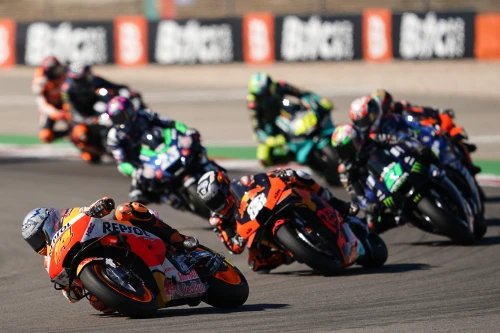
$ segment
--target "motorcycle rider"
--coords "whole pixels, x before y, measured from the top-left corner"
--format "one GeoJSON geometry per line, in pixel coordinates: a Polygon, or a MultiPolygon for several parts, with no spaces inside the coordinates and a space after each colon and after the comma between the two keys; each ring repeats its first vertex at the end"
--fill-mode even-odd
{"type": "Polygon", "coordinates": [[[64,137],[68,134],[68,130],[54,130],[55,124],[59,121],[66,123],[66,126],[69,127],[69,123],[67,113],[63,111],[61,95],[62,86],[66,78],[66,68],[55,56],[48,56],[41,62],[40,66],[35,69],[34,76],[32,82],[32,91],[35,96],[35,100],[40,114],[40,120],[41,128],[38,134],[39,140],[44,143],[51,143],[56,139],[64,137]]]}
{"type": "Polygon", "coordinates": [[[350,105],[350,118],[355,126],[348,125],[338,126],[332,135],[332,144],[338,153],[340,161],[338,169],[342,183],[353,199],[364,209],[367,219],[368,226],[373,230],[380,233],[405,222],[396,219],[391,215],[384,215],[382,206],[376,201],[375,194],[365,187],[364,183],[368,174],[366,165],[371,152],[379,147],[399,143],[403,143],[413,150],[425,163],[440,165],[439,161],[432,152],[430,148],[420,143],[414,136],[411,128],[399,114],[391,113],[384,114],[378,100],[370,96],[365,96],[355,99],[350,105]]]}
{"type": "MultiPolygon", "coordinates": [[[[63,106],[64,110],[70,113],[74,125],[72,129],[72,140],[81,150],[85,148],[88,138],[89,126],[96,125],[106,125],[100,118],[100,113],[94,110],[94,104],[99,100],[96,91],[99,88],[104,88],[121,96],[129,97],[134,93],[126,85],[116,84],[106,80],[99,76],[93,74],[91,66],[83,63],[73,63],[69,68],[67,75],[67,79],[62,88],[62,92],[63,106]]],[[[81,155],[82,159],[88,162],[98,162],[101,156],[95,156],[87,151],[82,151],[81,155]]]]}
{"type": "Polygon", "coordinates": [[[183,200],[174,193],[168,193],[166,198],[162,198],[158,195],[154,193],[150,193],[145,189],[144,182],[142,164],[139,158],[141,146],[141,138],[144,132],[154,127],[167,128],[174,128],[183,133],[188,133],[192,135],[195,140],[199,140],[199,133],[193,129],[189,129],[182,123],[162,117],[148,109],[142,109],[136,110],[130,99],[123,97],[116,96],[109,101],[107,112],[113,125],[108,133],[107,140],[107,145],[111,151],[118,165],[118,171],[124,175],[132,178],[132,181],[129,196],[132,201],[137,201],[147,204],[151,202],[158,203],[165,199],[174,209],[183,209],[183,200]]]}
{"type": "Polygon", "coordinates": [[[320,107],[326,112],[332,111],[333,107],[332,102],[308,91],[298,89],[284,81],[273,81],[267,72],[259,72],[252,75],[248,84],[249,94],[247,97],[247,107],[250,112],[251,121],[254,134],[253,137],[259,144],[257,148],[257,158],[263,167],[288,162],[291,157],[285,148],[286,140],[275,123],[275,119],[279,115],[283,99],[288,95],[300,98],[306,95],[312,96],[317,102],[320,107]]]}
{"type": "MultiPolygon", "coordinates": [[[[191,251],[198,246],[198,239],[180,234],[177,230],[168,225],[159,217],[157,212],[151,210],[139,202],[128,202],[120,204],[115,210],[115,204],[114,199],[107,197],[103,197],[87,207],[77,207],[65,209],[61,209],[46,207],[41,207],[33,209],[25,216],[22,226],[22,234],[25,241],[39,254],[45,256],[44,266],[47,268],[47,250],[50,240],[47,240],[43,229],[46,224],[61,224],[63,215],[70,213],[74,208],[91,217],[100,218],[110,214],[114,208],[115,211],[111,219],[119,221],[127,221],[140,228],[157,236],[166,243],[173,246],[179,250],[191,251]]],[[[87,296],[84,291],[81,284],[74,282],[72,286],[61,286],[63,295],[70,303],[74,303],[87,296]]],[[[106,313],[114,312],[114,310],[107,307],[94,296],[90,296],[89,299],[91,305],[97,310],[106,313]]]]}
{"type": "MultiPolygon", "coordinates": [[[[232,254],[242,254],[246,241],[236,232],[236,218],[240,204],[231,190],[231,184],[247,186],[251,185],[255,175],[245,176],[231,183],[226,173],[219,171],[211,171],[204,174],[198,182],[197,192],[201,199],[212,212],[209,222],[213,227],[218,236],[232,254]]],[[[332,207],[343,215],[356,215],[359,210],[358,206],[338,199],[327,189],[322,187],[309,175],[303,172],[290,169],[278,169],[265,174],[270,177],[278,177],[291,187],[302,188],[313,192],[329,203],[332,207]]],[[[248,263],[251,269],[258,273],[267,273],[283,264],[290,264],[292,261],[290,257],[283,253],[275,251],[266,244],[254,242],[249,250],[248,263]]]]}
{"type": "Polygon", "coordinates": [[[443,133],[448,135],[453,138],[455,142],[459,142],[466,148],[464,152],[469,163],[468,167],[471,173],[474,175],[480,172],[481,168],[473,164],[470,155],[472,152],[476,151],[477,147],[474,144],[463,141],[464,137],[461,135],[463,128],[455,125],[453,120],[455,117],[455,112],[451,109],[443,109],[419,106],[413,105],[408,102],[403,100],[395,101],[392,96],[387,90],[382,89],[378,89],[372,92],[371,96],[377,99],[381,105],[384,114],[391,113],[401,114],[404,112],[419,120],[421,124],[430,126],[439,125],[440,131],[443,133]]]}

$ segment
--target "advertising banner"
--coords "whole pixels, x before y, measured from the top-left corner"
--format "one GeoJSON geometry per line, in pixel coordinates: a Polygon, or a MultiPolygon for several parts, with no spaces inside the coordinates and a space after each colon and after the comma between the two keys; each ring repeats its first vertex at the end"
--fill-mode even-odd
{"type": "Polygon", "coordinates": [[[500,59],[500,13],[485,13],[476,15],[475,30],[475,37],[474,54],[477,59],[500,59]]]}
{"type": "Polygon", "coordinates": [[[243,53],[245,62],[252,64],[263,64],[273,62],[275,58],[274,45],[274,16],[270,13],[247,13],[243,19],[243,53]]]}
{"type": "Polygon", "coordinates": [[[39,65],[42,60],[49,55],[56,55],[60,61],[67,62],[84,62],[90,64],[105,64],[114,62],[113,41],[113,22],[109,21],[98,22],[74,22],[64,21],[62,22],[43,22],[21,23],[17,23],[17,37],[16,41],[17,57],[17,63],[33,66],[39,65]]]}
{"type": "Polygon", "coordinates": [[[8,19],[1,19],[0,22],[0,68],[10,67],[16,64],[15,44],[16,36],[16,24],[14,20],[8,19]]]}
{"type": "Polygon", "coordinates": [[[285,61],[332,61],[362,59],[361,25],[361,15],[327,16],[314,15],[309,17],[289,15],[282,17],[277,17],[275,23],[275,40],[276,58],[285,61]]]}
{"type": "Polygon", "coordinates": [[[410,12],[403,12],[405,13],[393,15],[393,47],[394,57],[407,60],[422,59],[446,59],[469,58],[474,56],[474,25],[475,13],[471,12],[455,12],[451,13],[439,12],[416,13],[410,12]]]}
{"type": "Polygon", "coordinates": [[[116,18],[114,22],[114,32],[115,60],[116,64],[124,66],[134,66],[147,64],[148,60],[147,52],[147,22],[144,16],[126,16],[116,18]]]}
{"type": "Polygon", "coordinates": [[[186,20],[164,20],[149,23],[149,60],[156,63],[169,65],[178,64],[209,64],[228,63],[243,60],[242,31],[242,18],[226,18],[228,19],[198,20],[194,19],[186,20]]]}
{"type": "Polygon", "coordinates": [[[365,60],[372,61],[387,61],[392,59],[392,14],[390,10],[382,8],[380,9],[367,9],[363,11],[363,29],[362,33],[363,45],[363,55],[365,60]]]}

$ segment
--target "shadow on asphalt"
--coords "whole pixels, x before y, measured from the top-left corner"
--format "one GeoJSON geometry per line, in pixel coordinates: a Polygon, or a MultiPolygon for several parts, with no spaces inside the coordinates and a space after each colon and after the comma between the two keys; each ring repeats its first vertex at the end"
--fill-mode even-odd
{"type": "Polygon", "coordinates": [[[500,226],[500,218],[487,218],[486,221],[489,227],[490,226],[500,226]]]}
{"type": "Polygon", "coordinates": [[[500,196],[489,196],[491,197],[486,197],[486,200],[485,201],[489,203],[500,202],[500,196]]]}
{"type": "MultiPolygon", "coordinates": [[[[134,320],[145,320],[158,318],[171,317],[177,317],[199,315],[228,314],[232,313],[249,312],[257,312],[276,309],[282,309],[290,306],[288,304],[258,303],[260,304],[245,304],[238,308],[232,309],[220,309],[212,307],[203,307],[199,308],[195,307],[185,308],[175,308],[159,309],[157,313],[153,316],[149,318],[134,318],[134,320]]],[[[108,314],[100,313],[95,316],[104,317],[124,317],[120,314],[116,313],[108,314]]]]}
{"type": "MultiPolygon", "coordinates": [[[[450,240],[443,240],[441,241],[428,241],[420,242],[408,243],[409,245],[430,246],[440,247],[455,246],[463,246],[450,240]]],[[[481,241],[477,243],[472,245],[468,245],[467,247],[475,247],[488,246],[500,244],[500,236],[485,236],[481,241]]]]}
{"type": "MultiPolygon", "coordinates": [[[[427,264],[415,263],[396,263],[394,264],[387,264],[379,268],[373,269],[367,269],[359,266],[351,267],[341,271],[337,274],[331,277],[342,276],[347,276],[371,274],[383,274],[400,273],[418,270],[427,270],[433,267],[427,264]]],[[[280,275],[285,275],[301,277],[302,276],[321,276],[323,275],[312,270],[295,270],[297,271],[276,272],[271,274],[280,275]]]]}
{"type": "Polygon", "coordinates": [[[212,307],[192,308],[177,308],[161,309],[151,318],[176,317],[183,316],[204,315],[221,314],[225,314],[245,312],[257,312],[269,310],[274,309],[280,309],[285,308],[289,306],[289,304],[282,304],[262,303],[257,304],[245,304],[238,308],[232,309],[220,309],[212,307]]]}

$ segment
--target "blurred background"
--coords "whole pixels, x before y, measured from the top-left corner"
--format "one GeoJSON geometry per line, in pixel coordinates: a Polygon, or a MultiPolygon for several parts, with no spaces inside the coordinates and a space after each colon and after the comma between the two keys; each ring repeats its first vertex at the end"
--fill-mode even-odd
{"type": "Polygon", "coordinates": [[[480,12],[500,10],[500,0],[389,0],[385,1],[367,0],[350,1],[340,0],[202,0],[43,0],[0,0],[0,10],[3,17],[9,17],[18,20],[94,20],[111,19],[118,15],[146,15],[150,18],[164,17],[173,18],[192,18],[227,17],[240,16],[248,12],[257,11],[264,11],[276,14],[306,14],[319,13],[326,14],[357,13],[368,7],[382,7],[397,11],[419,11],[438,10],[442,11],[470,9],[480,12]]]}

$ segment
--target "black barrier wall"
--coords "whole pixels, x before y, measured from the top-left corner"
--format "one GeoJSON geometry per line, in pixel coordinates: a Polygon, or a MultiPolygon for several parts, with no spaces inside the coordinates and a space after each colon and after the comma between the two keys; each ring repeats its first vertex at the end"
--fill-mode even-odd
{"type": "Polygon", "coordinates": [[[81,61],[91,64],[105,64],[114,62],[113,31],[113,22],[108,21],[98,22],[72,22],[64,21],[62,22],[46,22],[18,23],[16,30],[16,60],[18,64],[23,64],[32,66],[37,65],[47,56],[52,55],[56,55],[60,61],[71,62],[81,61]]]}
{"type": "Polygon", "coordinates": [[[434,59],[469,58],[474,57],[475,12],[457,12],[451,13],[441,12],[437,13],[433,12],[421,13],[405,12],[401,14],[393,14],[393,29],[392,27],[393,53],[395,58],[401,58],[406,60],[421,59],[434,59]]]}
{"type": "Polygon", "coordinates": [[[243,61],[242,30],[242,18],[228,18],[226,19],[202,20],[191,19],[189,20],[164,20],[156,22],[150,22],[148,26],[149,34],[148,39],[149,51],[148,49],[149,61],[161,64],[209,64],[226,63],[243,61]]]}
{"type": "Polygon", "coordinates": [[[308,17],[289,15],[282,17],[276,17],[275,24],[275,41],[276,59],[283,61],[316,61],[320,60],[329,61],[362,59],[362,36],[361,15],[337,16],[322,16],[316,15],[308,17]]]}

